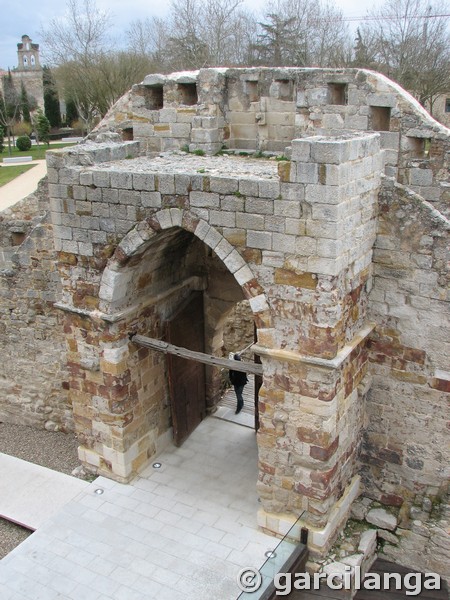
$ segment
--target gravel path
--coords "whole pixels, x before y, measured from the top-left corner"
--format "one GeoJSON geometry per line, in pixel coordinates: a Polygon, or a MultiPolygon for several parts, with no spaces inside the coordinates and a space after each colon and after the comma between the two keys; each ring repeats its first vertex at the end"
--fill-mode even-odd
{"type": "MultiPolygon", "coordinates": [[[[36,429],[26,426],[0,423],[0,452],[64,473],[69,474],[80,464],[77,455],[78,441],[74,434],[55,433],[36,429]]],[[[7,555],[10,551],[27,538],[33,532],[0,518],[0,559],[7,555]]]]}

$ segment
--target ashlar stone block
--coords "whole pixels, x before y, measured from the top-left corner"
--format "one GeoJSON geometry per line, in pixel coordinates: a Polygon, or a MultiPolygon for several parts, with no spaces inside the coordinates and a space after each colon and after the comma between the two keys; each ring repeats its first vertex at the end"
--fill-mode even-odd
{"type": "Polygon", "coordinates": [[[268,232],[260,231],[253,231],[249,230],[247,233],[247,245],[252,248],[257,248],[265,250],[270,250],[274,249],[272,243],[272,234],[268,232]]]}
{"type": "Polygon", "coordinates": [[[195,191],[190,193],[189,197],[191,206],[201,208],[217,209],[220,208],[220,198],[218,193],[200,192],[195,191]]]}

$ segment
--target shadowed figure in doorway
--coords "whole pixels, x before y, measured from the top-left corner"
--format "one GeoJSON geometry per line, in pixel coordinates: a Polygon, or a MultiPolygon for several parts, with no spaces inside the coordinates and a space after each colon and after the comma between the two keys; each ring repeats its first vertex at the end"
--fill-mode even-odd
{"type": "MultiPolygon", "coordinates": [[[[235,413],[236,414],[240,413],[242,409],[244,404],[243,395],[244,386],[248,383],[248,379],[246,373],[244,372],[233,370],[229,370],[229,378],[234,388],[237,400],[237,407],[235,413]]],[[[241,361],[241,358],[239,354],[234,354],[234,360],[241,361]]]]}

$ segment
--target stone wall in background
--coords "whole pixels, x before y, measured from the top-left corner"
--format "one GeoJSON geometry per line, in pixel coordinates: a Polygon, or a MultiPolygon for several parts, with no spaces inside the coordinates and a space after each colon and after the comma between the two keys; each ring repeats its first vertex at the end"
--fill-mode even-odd
{"type": "Polygon", "coordinates": [[[72,410],[68,397],[66,343],[61,314],[53,305],[60,295],[60,280],[56,268],[56,255],[53,242],[53,230],[49,216],[47,183],[43,179],[36,193],[0,214],[0,242],[2,246],[0,269],[0,346],[2,357],[0,364],[0,417],[9,422],[44,427],[50,430],[73,430],[72,410]]]}
{"type": "Polygon", "coordinates": [[[450,473],[448,459],[448,394],[450,390],[450,343],[448,245],[450,222],[419,196],[391,180],[386,180],[379,196],[379,213],[377,237],[374,249],[374,276],[369,305],[369,314],[378,325],[368,341],[373,381],[366,402],[366,426],[361,457],[363,479],[366,493],[386,505],[400,508],[400,525],[405,529],[418,515],[410,512],[411,507],[433,506],[435,515],[440,512],[436,509],[446,497],[450,473]]]}
{"type": "Polygon", "coordinates": [[[250,308],[249,302],[246,300],[235,305],[227,316],[224,328],[223,339],[224,356],[228,357],[229,352],[237,352],[241,351],[254,342],[254,322],[252,312],[250,308]]]}

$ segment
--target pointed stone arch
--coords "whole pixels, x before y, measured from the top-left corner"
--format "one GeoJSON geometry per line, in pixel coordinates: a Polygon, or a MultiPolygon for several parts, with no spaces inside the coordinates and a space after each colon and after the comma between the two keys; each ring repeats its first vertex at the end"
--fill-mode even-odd
{"type": "Polygon", "coordinates": [[[271,328],[271,319],[270,308],[265,294],[251,269],[239,252],[219,231],[190,211],[176,208],[158,210],[151,216],[140,222],[122,239],[108,263],[101,278],[99,294],[101,310],[105,313],[113,311],[123,298],[129,283],[129,274],[126,268],[134,258],[141,256],[151,245],[158,233],[173,228],[179,228],[191,233],[206,244],[218,257],[224,264],[241,288],[244,296],[249,302],[257,327],[271,328]]]}

